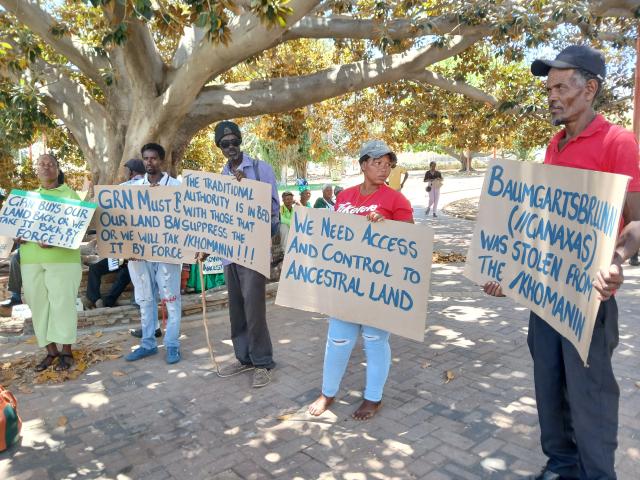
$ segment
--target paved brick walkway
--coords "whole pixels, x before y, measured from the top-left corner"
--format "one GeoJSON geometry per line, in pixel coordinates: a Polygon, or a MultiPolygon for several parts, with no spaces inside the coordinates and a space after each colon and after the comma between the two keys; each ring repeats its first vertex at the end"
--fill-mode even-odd
{"type": "MultiPolygon", "coordinates": [[[[161,355],[132,364],[117,360],[100,363],[77,380],[60,385],[37,386],[32,394],[19,395],[24,424],[22,446],[0,455],[0,479],[72,479],[87,478],[121,479],[316,479],[447,479],[516,478],[537,470],[543,464],[532,385],[532,367],[526,344],[527,312],[508,300],[487,298],[461,275],[460,265],[435,265],[425,344],[392,337],[393,364],[381,411],[373,421],[360,424],[349,417],[359,402],[364,379],[362,348],[356,347],[338,399],[332,411],[317,419],[307,416],[305,406],[318,395],[327,322],[320,316],[272,306],[268,311],[278,364],[273,384],[257,391],[250,388],[251,374],[222,379],[211,372],[202,326],[197,316],[184,321],[183,362],[169,368],[161,355]],[[453,372],[453,380],[445,382],[445,371],[453,372]],[[59,427],[61,415],[68,421],[59,427]]],[[[640,269],[627,269],[628,283],[619,296],[621,308],[621,343],[615,354],[615,367],[622,393],[617,463],[620,480],[636,480],[640,471],[640,376],[638,370],[640,269]]],[[[463,251],[472,225],[466,221],[441,217],[437,221],[437,248],[463,251]]],[[[226,312],[211,315],[210,324],[219,361],[227,361],[232,357],[226,312]]],[[[0,360],[34,348],[25,344],[1,346],[0,360]]],[[[124,337],[114,332],[100,338],[121,341],[124,337]]]]}

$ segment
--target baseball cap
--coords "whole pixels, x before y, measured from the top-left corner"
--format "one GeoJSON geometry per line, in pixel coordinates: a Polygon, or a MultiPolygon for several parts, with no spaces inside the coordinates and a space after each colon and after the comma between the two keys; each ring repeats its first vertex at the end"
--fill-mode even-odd
{"type": "Polygon", "coordinates": [[[133,158],[127,161],[127,162],[123,165],[128,168],[134,172],[144,174],[146,171],[143,163],[142,160],[133,158]]]}
{"type": "Polygon", "coordinates": [[[538,59],[531,64],[531,71],[534,76],[547,76],[551,68],[564,69],[572,69],[577,68],[582,69],[595,75],[603,82],[606,75],[606,71],[604,55],[599,51],[584,45],[573,45],[566,48],[559,53],[554,60],[538,59]]]}
{"type": "Polygon", "coordinates": [[[369,158],[379,158],[383,156],[388,154],[391,158],[393,163],[397,163],[397,156],[385,142],[381,140],[378,139],[374,140],[370,140],[363,143],[360,149],[360,161],[361,163],[369,158]]]}

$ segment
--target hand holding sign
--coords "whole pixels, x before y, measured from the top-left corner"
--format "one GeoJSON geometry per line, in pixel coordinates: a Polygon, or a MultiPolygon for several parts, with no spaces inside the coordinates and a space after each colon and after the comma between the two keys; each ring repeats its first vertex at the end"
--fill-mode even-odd
{"type": "Polygon", "coordinates": [[[628,177],[606,173],[537,164],[499,160],[491,161],[485,177],[473,239],[467,257],[465,276],[482,285],[488,294],[498,296],[503,293],[535,312],[575,346],[583,360],[587,358],[595,321],[601,298],[607,298],[621,279],[621,272],[609,270],[617,233],[628,177]],[[606,267],[597,282],[598,269],[606,267]]]}

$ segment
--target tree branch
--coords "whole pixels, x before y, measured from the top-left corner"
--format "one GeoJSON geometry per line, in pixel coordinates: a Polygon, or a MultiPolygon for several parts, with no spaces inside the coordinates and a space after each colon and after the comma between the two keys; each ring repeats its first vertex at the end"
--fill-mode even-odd
{"type": "Polygon", "coordinates": [[[22,23],[43,39],[45,42],[75,65],[86,75],[94,81],[100,88],[105,89],[105,84],[100,73],[100,68],[108,68],[109,64],[107,60],[80,43],[77,38],[65,36],[57,37],[51,33],[51,28],[58,22],[41,8],[38,0],[0,0],[0,4],[15,16],[22,23]]]}
{"type": "MultiPolygon", "coordinates": [[[[209,79],[222,73],[239,63],[273,45],[276,40],[281,37],[286,27],[270,27],[260,22],[260,19],[251,13],[244,13],[234,19],[229,28],[232,40],[229,45],[219,44],[203,39],[195,48],[193,52],[180,68],[169,76],[165,93],[158,101],[163,107],[164,112],[172,116],[186,114],[198,94],[209,79]]],[[[318,4],[320,0],[292,0],[289,6],[293,9],[293,13],[287,20],[292,23],[296,22],[318,4]]]]}
{"type": "Polygon", "coordinates": [[[358,19],[348,16],[335,15],[326,17],[308,16],[302,19],[283,35],[285,41],[301,38],[311,38],[320,39],[324,38],[343,39],[375,39],[385,37],[394,40],[400,40],[421,37],[426,35],[451,33],[466,34],[466,29],[471,27],[463,27],[452,17],[439,17],[431,19],[397,19],[385,22],[367,19],[358,19]]]}
{"type": "Polygon", "coordinates": [[[375,85],[414,77],[417,70],[462,52],[482,37],[478,35],[466,37],[455,37],[448,48],[430,45],[413,52],[385,56],[372,62],[359,62],[337,66],[306,76],[280,78],[240,83],[221,86],[206,87],[198,97],[185,122],[194,132],[217,120],[289,111],[307,105],[375,85]]]}
{"type": "Polygon", "coordinates": [[[164,88],[164,84],[166,67],[161,57],[149,28],[143,21],[136,19],[128,19],[127,24],[128,38],[123,47],[124,59],[129,76],[136,92],[142,93],[146,92],[155,98],[164,88]]]}
{"type": "Polygon", "coordinates": [[[93,158],[86,158],[90,161],[96,159],[108,164],[109,160],[107,140],[107,134],[112,128],[109,124],[106,110],[101,104],[94,100],[83,85],[72,80],[60,69],[48,63],[41,59],[37,59],[32,65],[32,73],[43,102],[53,115],[63,121],[78,143],[83,152],[89,152],[93,153],[93,158]]]}
{"type": "Polygon", "coordinates": [[[628,18],[634,18],[637,12],[640,8],[640,0],[596,0],[590,2],[590,11],[593,15],[601,17],[628,18]]]}

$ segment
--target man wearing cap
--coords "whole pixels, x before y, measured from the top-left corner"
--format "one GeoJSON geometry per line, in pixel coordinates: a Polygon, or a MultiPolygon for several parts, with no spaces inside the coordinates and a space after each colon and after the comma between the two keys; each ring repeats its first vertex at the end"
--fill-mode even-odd
{"type": "MultiPolygon", "coordinates": [[[[237,362],[221,371],[220,376],[230,376],[253,370],[253,388],[265,387],[271,380],[271,371],[275,366],[271,341],[266,319],[266,278],[261,273],[223,259],[225,280],[228,288],[229,307],[232,341],[237,362]]],[[[271,184],[272,194],[270,209],[271,215],[271,232],[272,238],[279,230],[279,218],[280,208],[275,175],[271,166],[263,161],[251,158],[241,150],[242,136],[238,125],[229,121],[224,121],[215,126],[214,132],[216,145],[220,148],[227,161],[222,170],[222,175],[234,175],[239,182],[246,178],[271,184]]]]}
{"type": "MultiPolygon", "coordinates": [[[[545,480],[570,479],[615,479],[614,461],[617,443],[619,391],[612,368],[611,358],[618,341],[618,313],[615,297],[602,301],[597,315],[586,368],[574,347],[539,316],[531,312],[528,335],[528,343],[534,364],[534,376],[542,449],[548,460],[541,473],[530,478],[545,480]]],[[[569,46],[553,60],[535,60],[530,68],[535,76],[547,76],[546,87],[552,124],[565,127],[550,140],[545,157],[546,164],[621,174],[631,177],[624,212],[626,222],[640,219],[640,173],[638,165],[638,145],[632,133],[611,123],[594,111],[593,104],[601,89],[605,76],[605,62],[602,53],[587,46],[569,46]]],[[[484,286],[488,294],[502,296],[500,286],[493,281],[484,286]]]]}

